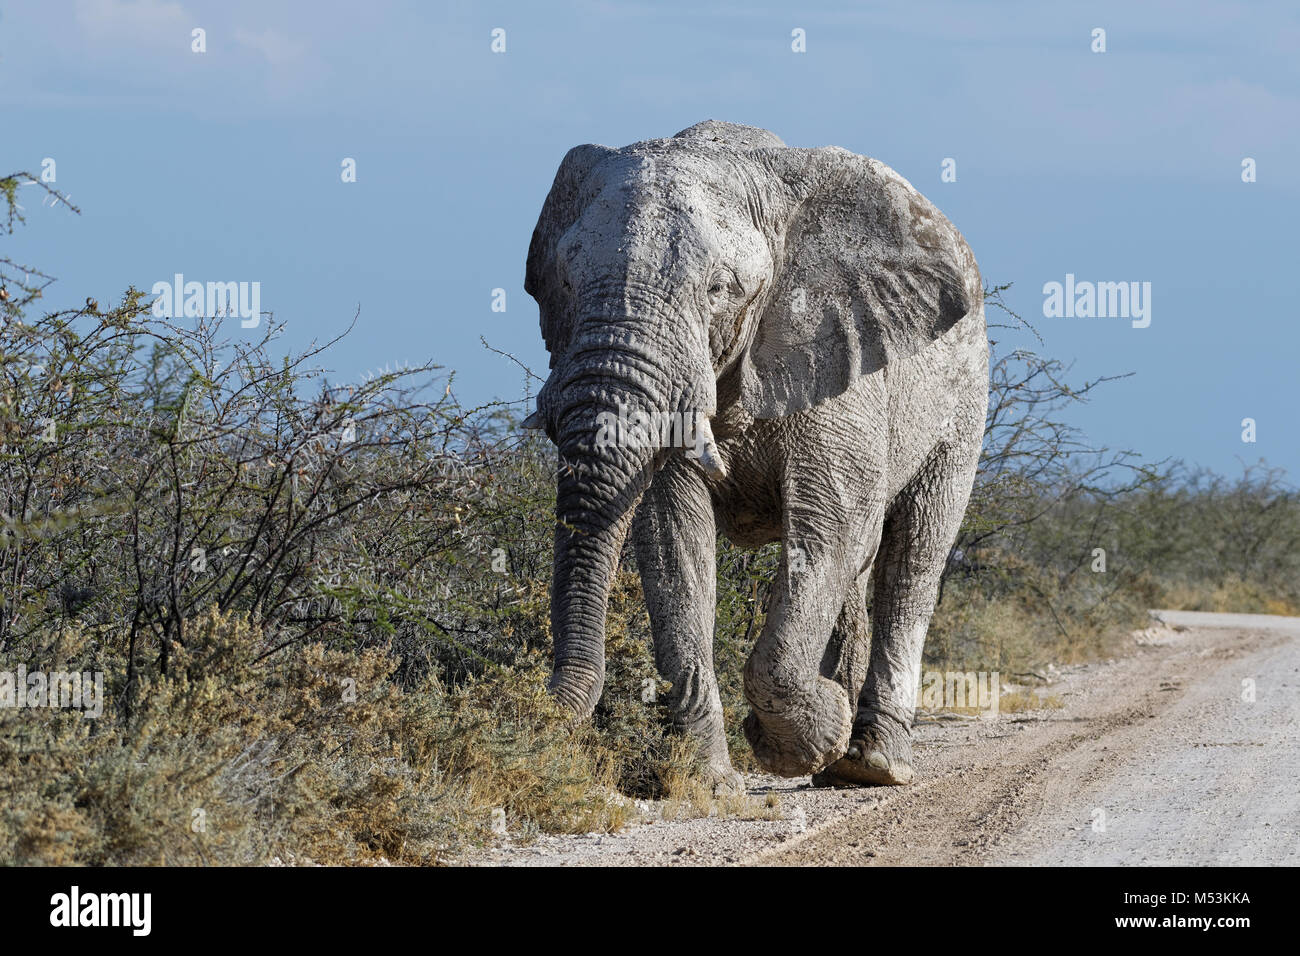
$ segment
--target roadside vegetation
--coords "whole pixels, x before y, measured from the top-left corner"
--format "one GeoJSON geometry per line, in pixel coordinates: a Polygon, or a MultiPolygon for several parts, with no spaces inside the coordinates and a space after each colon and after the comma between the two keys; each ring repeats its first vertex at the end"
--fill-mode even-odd
{"type": "MultiPolygon", "coordinates": [[[[637,800],[659,797],[669,813],[773,814],[778,808],[737,800],[718,806],[695,778],[695,755],[668,731],[638,580],[629,554],[610,600],[607,689],[590,726],[571,729],[547,698],[554,449],[517,425],[521,403],[466,408],[457,400],[454,377],[432,364],[404,366],[345,382],[317,367],[330,342],[286,358],[274,343],[281,327],[269,316],[253,331],[228,321],[156,319],[135,288],[116,302],[45,311],[48,276],[0,254],[0,702],[4,673],[102,673],[103,713],[0,705],[0,863],[443,863],[494,836],[614,830],[640,814],[637,800]]],[[[1281,474],[1258,465],[1231,479],[1092,447],[1060,419],[1104,381],[1069,385],[1069,369],[1026,351],[995,355],[985,457],[966,524],[952,556],[926,654],[936,667],[1017,674],[1110,653],[1152,606],[1300,614],[1300,499],[1281,474]]],[[[716,655],[737,765],[752,765],[739,726],[745,711],[740,670],[762,625],[777,549],[747,552],[721,547],[716,655]]],[[[0,181],[4,233],[19,226],[18,191],[44,188],[20,173],[0,181]]]]}

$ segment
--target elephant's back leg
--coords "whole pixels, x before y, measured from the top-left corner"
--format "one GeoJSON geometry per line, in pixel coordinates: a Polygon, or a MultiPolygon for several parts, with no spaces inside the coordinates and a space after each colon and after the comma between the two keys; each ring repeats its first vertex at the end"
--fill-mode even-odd
{"type": "MultiPolygon", "coordinates": [[[[869,563],[854,580],[848,591],[822,661],[821,674],[843,687],[849,705],[855,709],[867,670],[870,641],[870,621],[867,609],[867,602],[871,580],[871,566],[869,563]]],[[[873,530],[874,540],[870,542],[868,550],[873,557],[878,546],[881,529],[878,524],[873,530]]]]}
{"type": "Polygon", "coordinates": [[[849,782],[890,785],[909,783],[913,775],[911,736],[925,639],[933,613],[942,572],[962,521],[971,490],[978,457],[978,448],[949,448],[934,457],[892,503],[886,515],[874,569],[871,646],[866,676],[858,700],[848,754],[828,769],[831,775],[849,782]]]}

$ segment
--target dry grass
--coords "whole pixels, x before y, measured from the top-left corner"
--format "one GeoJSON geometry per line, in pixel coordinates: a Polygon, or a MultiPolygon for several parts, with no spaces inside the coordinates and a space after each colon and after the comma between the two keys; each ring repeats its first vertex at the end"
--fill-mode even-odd
{"type": "MultiPolygon", "coordinates": [[[[575,726],[545,692],[550,652],[544,647],[520,652],[513,663],[446,688],[434,675],[398,680],[401,661],[390,646],[345,651],[310,642],[272,650],[267,636],[241,616],[212,611],[187,623],[185,644],[169,648],[167,669],[142,672],[131,709],[110,706],[94,721],[68,710],[0,709],[0,864],[222,865],[274,862],[344,864],[445,862],[501,833],[525,842],[541,832],[612,832],[640,815],[633,797],[659,798],[663,817],[723,816],[772,819],[780,809],[751,797],[715,797],[699,774],[699,755],[691,742],[671,734],[648,644],[648,627],[635,576],[623,573],[611,598],[606,691],[593,721],[575,726]]],[[[66,628],[46,640],[33,636],[0,659],[0,669],[40,659],[51,669],[103,670],[108,694],[120,697],[127,685],[125,655],[110,629],[66,628]]],[[[545,592],[520,605],[518,617],[545,631],[545,592]]]]}
{"type": "Polygon", "coordinates": [[[1226,613],[1259,613],[1292,616],[1300,615],[1300,602],[1288,595],[1277,595],[1276,589],[1245,581],[1234,575],[1225,578],[1216,584],[1196,585],[1180,582],[1166,586],[1163,590],[1161,607],[1184,610],[1226,613]]]}
{"type": "Polygon", "coordinates": [[[1123,645],[1127,634],[1147,621],[1146,606],[1134,600],[1089,605],[1087,594],[1067,592],[1045,593],[1042,588],[1020,586],[991,593],[955,581],[934,615],[925,651],[927,668],[961,671],[998,671],[1005,675],[1035,670],[1048,663],[1065,664],[1084,662],[1112,656],[1123,645]]]}
{"type": "MultiPolygon", "coordinates": [[[[306,644],[253,666],[262,637],[242,620],[213,614],[194,622],[188,647],[175,649],[170,673],[148,676],[130,719],[107,710],[99,720],[85,720],[76,712],[28,709],[0,711],[0,793],[0,860],[12,864],[237,864],[282,861],[435,863],[469,842],[486,840],[499,820],[516,836],[550,832],[612,831],[627,822],[632,810],[613,798],[616,762],[591,729],[571,730],[544,690],[546,669],[540,657],[449,692],[430,679],[422,687],[402,688],[391,679],[398,662],[378,648],[352,654],[306,644]]],[[[63,636],[68,650],[91,638],[63,636]]]]}

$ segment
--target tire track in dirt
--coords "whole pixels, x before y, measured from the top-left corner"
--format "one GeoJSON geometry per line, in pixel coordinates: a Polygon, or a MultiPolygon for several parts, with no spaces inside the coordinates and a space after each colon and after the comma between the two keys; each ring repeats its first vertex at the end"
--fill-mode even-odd
{"type": "MultiPolygon", "coordinates": [[[[752,857],[744,862],[780,865],[969,865],[977,863],[1029,814],[1050,800],[1049,791],[1058,787],[1048,780],[1054,765],[1073,750],[1097,741],[1089,733],[1051,731],[1030,735],[1029,747],[1002,753],[994,767],[963,766],[907,788],[896,789],[878,803],[752,857]]],[[[1147,717],[1145,704],[1091,723],[1092,732],[1099,734],[1147,717]]]]}
{"type": "MultiPolygon", "coordinates": [[[[1160,716],[1175,706],[1192,686],[1210,677],[1231,660],[1296,639],[1295,632],[1271,629],[1267,620],[1262,627],[1174,631],[1153,646],[1139,647],[1132,656],[1095,669],[1065,692],[1065,708],[1053,715],[1028,719],[1005,716],[990,727],[968,727],[965,740],[952,741],[956,728],[918,736],[918,784],[885,791],[882,798],[809,832],[754,854],[743,862],[760,865],[976,865],[992,861],[1017,835],[1059,812],[1079,791],[1098,784],[1160,742],[1152,737],[1160,716]]],[[[1091,823],[1085,815],[1072,829],[1081,829],[1091,823]]]]}

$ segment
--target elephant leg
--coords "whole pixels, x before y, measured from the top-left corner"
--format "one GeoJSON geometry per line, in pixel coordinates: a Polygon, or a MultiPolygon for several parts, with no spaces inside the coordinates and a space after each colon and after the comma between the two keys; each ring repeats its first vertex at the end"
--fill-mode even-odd
{"type": "Polygon", "coordinates": [[[975,459],[953,470],[950,455],[938,456],[895,500],[887,515],[875,567],[871,649],[867,673],[858,702],[848,754],[828,768],[829,775],[845,782],[879,785],[907,785],[914,778],[911,737],[925,639],[935,605],[941,575],[963,517],[974,475],[975,459]]]}
{"type": "Polygon", "coordinates": [[[744,792],[744,780],[730,764],[719,692],[713,662],[713,644],[716,603],[716,530],[712,503],[702,478],[684,458],[672,459],[654,479],[633,521],[632,536],[652,628],[656,664],[661,676],[672,684],[668,702],[675,730],[697,740],[715,790],[744,792]]]}
{"type": "Polygon", "coordinates": [[[867,608],[867,589],[870,584],[870,565],[853,581],[845,598],[822,663],[822,673],[842,686],[851,707],[855,709],[866,675],[870,642],[870,624],[867,608]]]}
{"type": "Polygon", "coordinates": [[[813,773],[845,752],[849,740],[854,700],[864,667],[862,653],[866,637],[865,594],[857,590],[862,570],[874,550],[875,536],[864,535],[865,523],[837,501],[786,509],[785,547],[767,620],[744,671],[745,690],[752,709],[745,722],[745,732],[762,767],[786,777],[813,773]]]}

